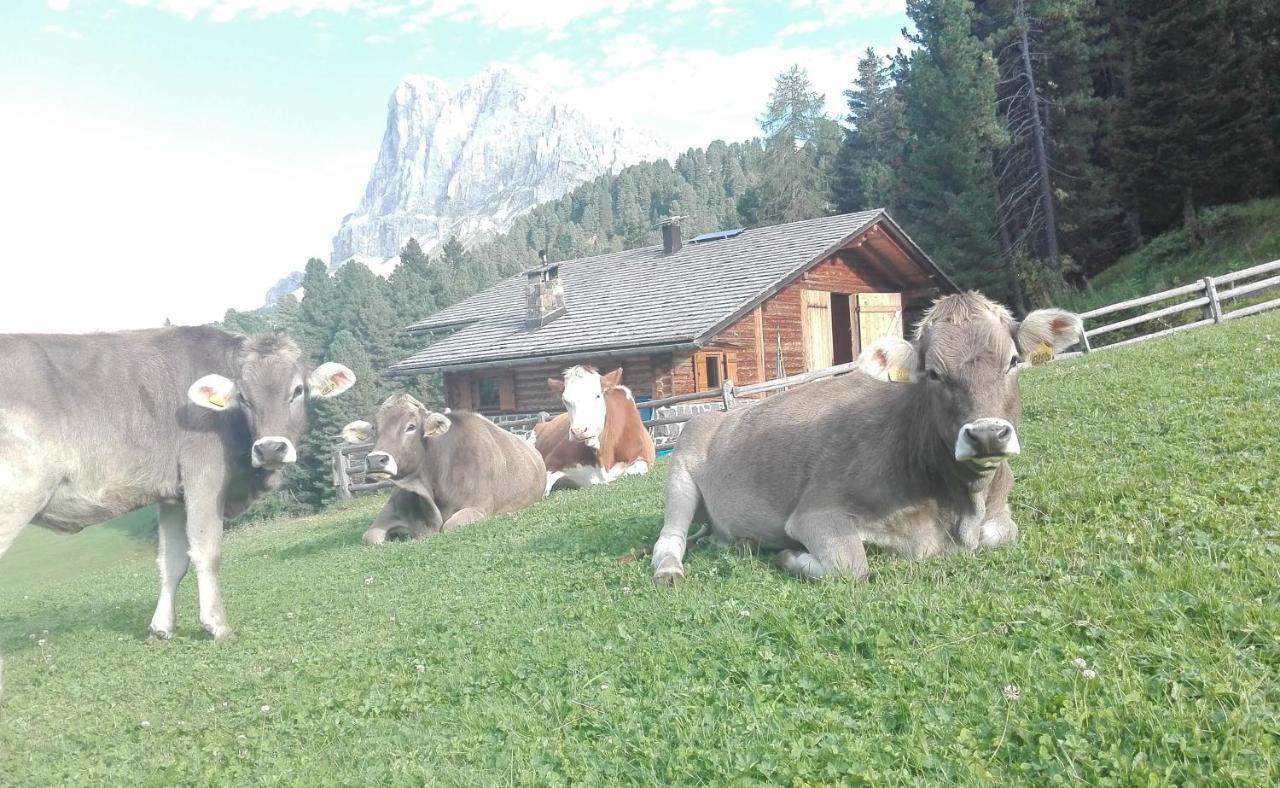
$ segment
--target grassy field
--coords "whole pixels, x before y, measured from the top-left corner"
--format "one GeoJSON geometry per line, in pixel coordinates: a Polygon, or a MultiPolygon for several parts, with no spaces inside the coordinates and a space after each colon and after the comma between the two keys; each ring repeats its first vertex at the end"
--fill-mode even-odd
{"type": "Polygon", "coordinates": [[[6,700],[0,708],[0,783],[563,784],[669,783],[872,784],[1276,784],[1280,776],[1280,445],[1275,438],[1280,396],[1280,315],[1273,314],[1030,371],[1024,377],[1023,445],[1013,503],[1024,537],[1016,548],[916,564],[877,553],[870,583],[802,583],[783,576],[763,560],[697,548],[687,560],[689,581],[674,590],[653,587],[646,562],[619,558],[652,542],[660,524],[662,473],[548,499],[532,509],[424,542],[366,549],[358,539],[381,501],[361,499],[319,516],[247,527],[229,536],[223,579],[238,640],[214,645],[199,633],[190,578],[181,593],[180,637],[160,645],[143,638],[155,596],[155,568],[140,558],[37,594],[0,591],[0,644],[8,663],[6,700]]]}
{"type": "Polygon", "coordinates": [[[29,593],[33,585],[45,590],[50,584],[80,581],[87,575],[123,562],[154,557],[156,524],[154,511],[150,507],[71,536],[54,533],[38,527],[27,527],[0,561],[0,597],[20,593],[29,593]]]}

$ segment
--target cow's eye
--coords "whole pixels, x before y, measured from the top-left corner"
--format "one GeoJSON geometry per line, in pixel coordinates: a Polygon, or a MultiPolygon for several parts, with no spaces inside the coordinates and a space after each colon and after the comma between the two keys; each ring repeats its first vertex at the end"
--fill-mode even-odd
{"type": "Polygon", "coordinates": [[[406,433],[411,433],[416,431],[417,427],[415,423],[410,422],[406,427],[405,430],[406,433]]]}
{"type": "Polygon", "coordinates": [[[1014,356],[1011,360],[1009,367],[1009,371],[1016,369],[1018,365],[1018,357],[1014,356]]]}
{"type": "Polygon", "coordinates": [[[927,375],[930,380],[937,382],[941,382],[943,378],[941,373],[937,369],[933,368],[929,368],[927,371],[927,375]]]}
{"type": "Polygon", "coordinates": [[[291,396],[291,400],[295,400],[302,396],[304,390],[302,385],[300,384],[294,387],[294,389],[291,396]]]}

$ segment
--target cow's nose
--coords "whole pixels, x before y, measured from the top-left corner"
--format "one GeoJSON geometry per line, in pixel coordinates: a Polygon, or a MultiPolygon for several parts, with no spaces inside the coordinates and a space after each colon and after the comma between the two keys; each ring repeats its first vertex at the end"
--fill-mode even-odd
{"type": "Polygon", "coordinates": [[[281,437],[270,436],[258,439],[252,446],[252,458],[256,466],[269,466],[290,463],[296,461],[296,453],[291,441],[281,437]]]}
{"type": "Polygon", "coordinates": [[[976,457],[987,457],[1013,455],[1018,454],[1021,449],[1018,445],[1015,428],[1005,419],[987,418],[977,420],[966,425],[961,432],[962,440],[969,450],[968,455],[976,457]]]}
{"type": "Polygon", "coordinates": [[[372,469],[376,469],[380,470],[385,468],[389,459],[389,455],[382,453],[373,453],[367,456],[367,460],[368,466],[372,469]]]}

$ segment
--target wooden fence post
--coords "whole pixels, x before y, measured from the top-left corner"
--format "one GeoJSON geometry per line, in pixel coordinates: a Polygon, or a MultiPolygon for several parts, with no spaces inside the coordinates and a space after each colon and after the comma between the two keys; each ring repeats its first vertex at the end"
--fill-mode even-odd
{"type": "Polygon", "coordinates": [[[722,381],[721,390],[721,398],[726,412],[732,409],[737,401],[734,393],[735,385],[733,381],[727,379],[722,381]]]}
{"type": "Polygon", "coordinates": [[[349,463],[345,453],[341,447],[334,449],[332,462],[334,477],[334,484],[338,491],[338,498],[343,499],[350,499],[352,495],[350,488],[349,463]]]}
{"type": "Polygon", "coordinates": [[[1215,323],[1221,323],[1223,320],[1223,314],[1215,282],[1212,276],[1207,276],[1202,279],[1204,285],[1206,294],[1209,300],[1208,309],[1210,315],[1215,323]]]}

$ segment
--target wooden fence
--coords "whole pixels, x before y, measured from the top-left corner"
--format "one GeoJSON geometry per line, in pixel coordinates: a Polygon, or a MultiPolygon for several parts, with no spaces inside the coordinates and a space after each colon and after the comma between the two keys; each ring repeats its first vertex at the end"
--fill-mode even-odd
{"type": "MultiPolygon", "coordinates": [[[[1279,260],[1215,277],[1206,277],[1199,282],[1084,312],[1081,317],[1086,321],[1181,297],[1193,296],[1188,300],[1094,328],[1086,328],[1082,353],[1118,347],[1262,312],[1280,307],[1280,297],[1228,311],[1223,306],[1238,299],[1280,286],[1280,275],[1263,276],[1280,270],[1279,260]],[[1093,346],[1093,338],[1192,311],[1201,310],[1201,319],[1100,346],[1093,346]]],[[[697,403],[712,404],[716,410],[727,410],[751,404],[756,398],[819,380],[848,373],[855,369],[855,362],[741,387],[728,379],[717,388],[646,401],[640,405],[655,415],[643,423],[650,429],[687,422],[696,414],[688,413],[658,416],[658,409],[697,403]]],[[[364,480],[365,468],[364,460],[373,443],[336,445],[332,457],[334,484],[342,498],[349,498],[354,493],[391,487],[390,481],[370,482],[364,480]]],[[[522,433],[557,414],[543,412],[523,418],[501,418],[500,427],[522,433]]],[[[654,439],[660,448],[675,443],[673,436],[666,440],[654,439]]],[[[1061,354],[1060,358],[1080,354],[1072,352],[1061,354]]]]}
{"type": "Polygon", "coordinates": [[[1206,277],[1194,283],[1084,312],[1080,315],[1086,322],[1086,328],[1083,353],[1128,345],[1263,312],[1280,307],[1280,297],[1228,310],[1227,305],[1234,301],[1280,286],[1280,259],[1215,277],[1206,277]],[[1194,310],[1199,312],[1199,319],[1101,345],[1094,344],[1096,339],[1105,335],[1181,315],[1194,310]],[[1184,299],[1179,302],[1093,328],[1088,327],[1088,321],[1179,298],[1184,299]]]}

